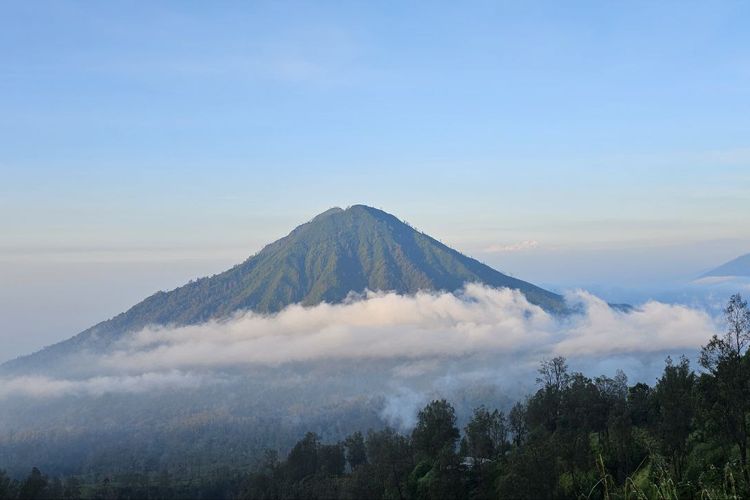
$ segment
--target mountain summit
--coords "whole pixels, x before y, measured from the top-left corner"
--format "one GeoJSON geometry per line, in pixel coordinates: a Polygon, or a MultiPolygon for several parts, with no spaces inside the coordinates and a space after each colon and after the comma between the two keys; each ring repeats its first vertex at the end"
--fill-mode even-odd
{"type": "Polygon", "coordinates": [[[522,281],[502,274],[418,231],[386,212],[363,205],[355,205],[347,209],[332,208],[293,230],[289,235],[269,245],[243,263],[223,273],[196,281],[167,293],[157,293],[126,313],[128,326],[135,320],[138,328],[148,323],[168,323],[187,324],[225,315],[241,308],[266,313],[276,312],[291,304],[314,305],[323,302],[341,302],[350,292],[377,291],[393,291],[403,294],[413,294],[420,290],[457,290],[467,282],[480,282],[495,287],[507,287],[521,290],[531,302],[552,310],[562,308],[562,297],[522,281]]]}
{"type": "Polygon", "coordinates": [[[468,282],[478,282],[494,287],[505,287],[521,290],[529,301],[553,312],[565,311],[563,297],[518,279],[508,276],[454,250],[383,211],[363,205],[355,205],[346,209],[332,208],[296,228],[288,235],[270,244],[244,262],[222,273],[194,281],[168,292],[158,292],[118,316],[98,324],[69,340],[47,348],[35,354],[9,362],[4,368],[34,360],[43,365],[43,359],[54,359],[54,352],[62,352],[79,345],[105,345],[125,333],[138,330],[150,324],[188,325],[226,316],[237,310],[251,310],[263,313],[276,312],[291,304],[314,305],[323,302],[335,303],[344,300],[350,292],[377,291],[393,291],[403,294],[412,294],[422,290],[455,291],[468,282]]]}

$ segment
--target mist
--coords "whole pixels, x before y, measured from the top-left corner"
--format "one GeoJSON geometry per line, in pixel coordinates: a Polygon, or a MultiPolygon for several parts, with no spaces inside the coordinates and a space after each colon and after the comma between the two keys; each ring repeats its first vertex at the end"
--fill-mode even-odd
{"type": "Polygon", "coordinates": [[[286,367],[295,363],[332,364],[353,360],[394,365],[389,375],[394,379],[410,380],[429,373],[442,373],[466,363],[474,373],[504,360],[502,374],[492,373],[499,379],[534,365],[541,359],[559,355],[574,359],[581,365],[600,365],[609,358],[617,358],[694,351],[707,341],[718,327],[708,313],[684,306],[651,301],[627,311],[611,308],[606,302],[585,291],[568,292],[566,299],[578,312],[565,316],[555,316],[528,302],[520,292],[508,289],[495,289],[469,283],[458,293],[420,293],[410,296],[379,292],[353,295],[343,304],[322,304],[312,307],[290,306],[274,316],[243,312],[226,319],[188,326],[152,326],[118,340],[108,352],[80,351],[69,365],[77,368],[69,377],[56,378],[32,376],[4,380],[0,398],[14,393],[45,397],[75,393],[135,392],[170,386],[181,387],[211,382],[221,373],[242,374],[243,370],[286,367]]]}
{"type": "Polygon", "coordinates": [[[717,326],[705,312],[678,305],[648,302],[627,312],[614,309],[602,300],[584,291],[570,292],[565,299],[580,313],[557,317],[528,302],[522,293],[508,289],[496,289],[469,283],[460,293],[419,293],[414,296],[370,292],[341,304],[323,304],[313,307],[291,306],[276,315],[263,315],[247,312],[223,321],[212,321],[196,326],[147,328],[120,342],[115,352],[100,359],[101,368],[128,371],[160,368],[164,370],[261,364],[274,366],[285,363],[317,360],[406,358],[410,359],[459,358],[476,354],[520,355],[519,360],[556,355],[580,357],[646,353],[695,348],[708,340],[717,326]]]}
{"type": "Polygon", "coordinates": [[[0,378],[0,451],[18,473],[33,463],[61,473],[75,473],[84,465],[119,450],[140,456],[153,441],[169,442],[170,455],[156,454],[149,459],[170,467],[178,466],[199,448],[201,460],[212,460],[206,448],[187,445],[198,436],[208,436],[227,447],[242,441],[246,456],[256,460],[266,448],[286,450],[311,428],[324,438],[335,441],[356,430],[390,426],[406,432],[415,424],[418,410],[431,400],[444,397],[454,404],[460,426],[467,422],[474,407],[484,405],[505,410],[535,391],[536,370],[541,359],[565,355],[572,370],[591,376],[612,375],[622,368],[631,382],[654,382],[663,370],[665,356],[693,355],[720,327],[707,312],[689,307],[650,301],[625,311],[613,308],[600,298],[581,290],[569,292],[565,299],[576,312],[565,316],[550,315],[516,291],[469,284],[456,293],[420,293],[410,296],[379,292],[351,295],[343,304],[293,305],[275,314],[239,313],[227,318],[189,326],[152,326],[123,336],[106,346],[85,344],[39,372],[0,378]]]}

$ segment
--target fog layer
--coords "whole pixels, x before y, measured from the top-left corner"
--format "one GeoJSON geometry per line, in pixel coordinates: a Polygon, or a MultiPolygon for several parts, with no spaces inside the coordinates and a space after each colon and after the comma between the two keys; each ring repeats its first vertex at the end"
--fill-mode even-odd
{"type": "MultiPolygon", "coordinates": [[[[715,332],[716,326],[708,313],[682,306],[649,301],[627,312],[611,308],[606,302],[584,291],[570,292],[565,299],[580,312],[562,317],[553,316],[528,302],[521,293],[507,289],[494,289],[471,283],[458,293],[419,293],[413,296],[369,292],[340,304],[323,304],[313,307],[291,306],[273,316],[244,312],[227,319],[190,326],[153,326],[121,339],[105,355],[82,351],[78,363],[87,367],[89,376],[66,379],[30,376],[3,380],[0,398],[12,394],[44,396],[78,393],[135,392],[171,386],[181,387],[211,382],[218,373],[267,368],[279,368],[292,363],[320,363],[328,365],[349,361],[385,362],[394,367],[391,372],[395,378],[409,378],[428,372],[446,372],[440,368],[470,358],[492,366],[491,373],[498,373],[496,361],[503,360],[503,372],[507,374],[537,363],[539,359],[559,355],[579,360],[580,364],[600,366],[607,358],[647,358],[664,352],[693,352],[715,332]]],[[[471,371],[484,369],[475,363],[471,371]]]]}

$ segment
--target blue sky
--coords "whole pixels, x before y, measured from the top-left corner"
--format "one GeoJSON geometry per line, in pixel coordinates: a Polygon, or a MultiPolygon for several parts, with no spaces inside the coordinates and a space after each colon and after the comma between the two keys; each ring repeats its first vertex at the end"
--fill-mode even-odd
{"type": "Polygon", "coordinates": [[[221,270],[330,206],[363,203],[381,207],[462,250],[521,277],[557,287],[679,280],[750,249],[750,4],[744,2],[53,2],[3,2],[0,6],[0,300],[1,331],[13,333],[15,351],[62,338],[119,311],[156,289],[173,287],[189,278],[221,270]],[[32,325],[27,318],[42,299],[49,309],[32,325]]]}

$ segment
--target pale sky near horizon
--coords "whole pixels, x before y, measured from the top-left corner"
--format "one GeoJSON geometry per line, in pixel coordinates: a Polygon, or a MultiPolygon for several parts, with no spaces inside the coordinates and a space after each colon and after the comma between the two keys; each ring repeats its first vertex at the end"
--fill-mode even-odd
{"type": "Polygon", "coordinates": [[[155,290],[172,288],[194,277],[222,271],[326,208],[363,203],[383,208],[452,246],[516,276],[556,288],[593,285],[646,287],[683,280],[750,250],[750,4],[745,2],[210,2],[5,2],[0,4],[0,339],[5,345],[0,361],[67,337],[130,306],[155,290]]]}

